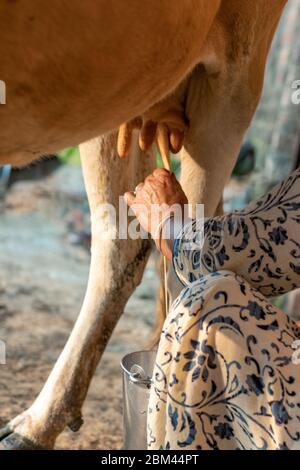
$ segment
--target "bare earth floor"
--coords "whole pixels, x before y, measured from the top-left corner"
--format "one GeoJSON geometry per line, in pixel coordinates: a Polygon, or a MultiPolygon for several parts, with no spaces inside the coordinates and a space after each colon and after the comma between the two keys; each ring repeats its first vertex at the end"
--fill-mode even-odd
{"type": "MultiPolygon", "coordinates": [[[[8,194],[0,210],[0,339],[6,341],[7,355],[7,365],[0,365],[0,426],[30,405],[40,390],[63,347],[78,313],[84,295],[88,272],[89,260],[89,251],[80,244],[74,244],[78,237],[76,231],[80,225],[88,228],[88,212],[79,167],[65,167],[44,181],[37,183],[17,183],[8,194]]],[[[155,296],[158,283],[155,261],[151,259],[142,283],[130,301],[99,366],[92,384],[83,410],[84,424],[78,434],[67,430],[57,440],[57,448],[70,449],[117,449],[122,447],[122,398],[120,360],[126,353],[144,348],[151,335],[155,306],[155,296]]]]}

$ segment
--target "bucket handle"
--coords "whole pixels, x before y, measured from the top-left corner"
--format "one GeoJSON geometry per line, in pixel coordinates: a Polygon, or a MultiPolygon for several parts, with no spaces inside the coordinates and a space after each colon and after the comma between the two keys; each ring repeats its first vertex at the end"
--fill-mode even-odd
{"type": "Polygon", "coordinates": [[[149,377],[145,378],[141,378],[140,373],[136,372],[134,372],[129,374],[129,379],[132,383],[140,385],[143,385],[150,389],[152,382],[152,381],[149,377]]]}

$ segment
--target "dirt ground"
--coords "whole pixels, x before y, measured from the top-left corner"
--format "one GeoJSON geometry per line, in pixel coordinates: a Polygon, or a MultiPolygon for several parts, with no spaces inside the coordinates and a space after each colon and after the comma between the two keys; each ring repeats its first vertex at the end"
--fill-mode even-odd
{"type": "MultiPolygon", "coordinates": [[[[30,405],[40,390],[65,343],[79,311],[86,287],[89,263],[88,211],[80,168],[76,167],[63,167],[42,182],[18,183],[11,188],[0,208],[0,339],[6,341],[7,355],[7,365],[0,365],[0,426],[30,405]]],[[[158,282],[155,263],[152,258],[145,273],[143,282],[129,302],[98,368],[83,409],[84,424],[78,434],[67,430],[57,440],[57,448],[68,449],[117,449],[122,447],[122,398],[120,360],[126,353],[144,348],[151,334],[154,319],[155,297],[158,282]]]]}

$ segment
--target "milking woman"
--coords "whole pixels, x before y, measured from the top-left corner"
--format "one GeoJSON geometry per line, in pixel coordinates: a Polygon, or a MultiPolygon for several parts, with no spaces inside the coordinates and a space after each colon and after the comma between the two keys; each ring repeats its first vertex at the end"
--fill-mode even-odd
{"type": "Polygon", "coordinates": [[[300,329],[284,312],[271,303],[271,298],[286,293],[300,286],[300,170],[298,169],[269,193],[244,209],[219,217],[204,219],[203,224],[197,219],[180,220],[171,207],[175,204],[185,207],[187,199],[174,175],[166,170],[157,169],[132,192],[126,193],[124,197],[144,229],[150,233],[161,253],[171,261],[178,278],[182,284],[182,292],[170,307],[159,342],[148,411],[148,448],[152,450],[161,449],[201,450],[262,449],[300,449],[300,329]],[[154,212],[156,223],[150,223],[154,212]]]}

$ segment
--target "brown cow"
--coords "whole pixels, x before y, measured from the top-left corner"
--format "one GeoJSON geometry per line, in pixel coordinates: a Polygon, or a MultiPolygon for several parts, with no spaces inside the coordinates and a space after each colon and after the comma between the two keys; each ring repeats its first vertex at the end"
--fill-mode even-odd
{"type": "MultiPolygon", "coordinates": [[[[5,81],[7,89],[7,104],[0,107],[0,162],[21,164],[30,161],[40,154],[78,143],[112,129],[137,116],[143,115],[143,122],[162,122],[173,131],[175,115],[187,127],[182,154],[182,185],[191,203],[204,202],[207,216],[215,212],[220,200],[222,190],[230,175],[243,138],[260,98],[266,60],[274,32],[287,0],[157,0],[130,1],[122,2],[115,0],[91,0],[13,1],[3,0],[0,6],[1,29],[0,36],[1,65],[0,79],[5,81]]],[[[116,203],[119,195],[132,188],[153,168],[154,160],[150,151],[142,156],[135,135],[129,157],[122,161],[118,160],[115,134],[96,139],[81,146],[83,169],[91,211],[93,240],[90,277],[83,307],[67,344],[39,396],[29,409],[13,420],[2,432],[2,446],[8,449],[33,448],[52,448],[58,435],[67,425],[77,430],[81,423],[81,408],[96,366],[128,298],[140,281],[150,249],[148,240],[102,240],[98,235],[99,228],[107,222],[106,216],[99,217],[99,208],[105,202],[116,203]]],[[[123,126],[121,147],[125,154],[130,146],[123,126]]],[[[146,147],[147,143],[142,135],[141,142],[146,147]]]]}

